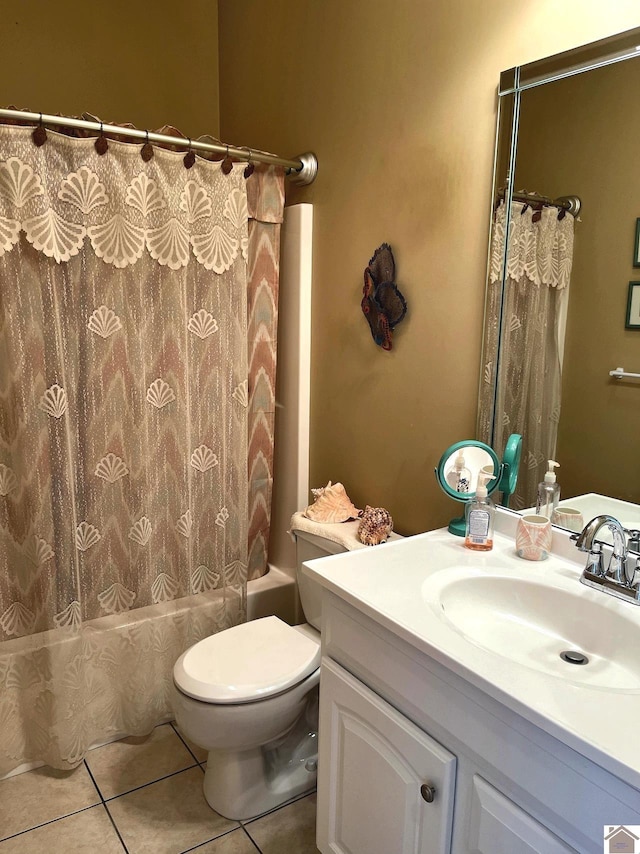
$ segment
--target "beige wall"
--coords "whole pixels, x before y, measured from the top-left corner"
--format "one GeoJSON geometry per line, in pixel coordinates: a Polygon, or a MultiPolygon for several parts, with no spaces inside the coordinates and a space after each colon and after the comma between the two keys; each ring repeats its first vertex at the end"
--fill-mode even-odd
{"type": "Polygon", "coordinates": [[[312,188],[290,192],[290,199],[315,203],[312,394],[311,483],[316,487],[330,478],[343,480],[354,502],[387,506],[402,533],[414,533],[441,523],[459,509],[439,493],[432,471],[445,447],[456,440],[474,436],[495,127],[496,88],[500,71],[640,24],[638,0],[603,3],[599,0],[492,0],[491,4],[472,0],[353,0],[347,3],[336,0],[219,0],[221,127],[224,138],[290,155],[312,148],[319,155],[320,175],[312,188]],[[374,249],[384,240],[391,243],[397,261],[397,280],[410,305],[407,318],[396,331],[393,351],[387,354],[374,345],[359,308],[363,270],[374,249]]]}
{"type": "Polygon", "coordinates": [[[556,456],[561,465],[558,476],[564,498],[593,491],[640,503],[640,388],[637,382],[619,382],[608,377],[609,371],[620,365],[633,372],[640,372],[640,331],[624,329],[629,280],[640,280],[640,270],[632,265],[636,220],[640,215],[640,181],[635,180],[640,117],[633,104],[633,93],[640,89],[640,60],[634,59],[523,93],[515,185],[550,195],[578,194],[583,203],[580,221],[576,224],[574,261],[571,281],[563,377],[562,408],[556,456]]]}
{"type": "Polygon", "coordinates": [[[141,128],[153,129],[171,123],[189,136],[218,133],[218,65],[217,0],[189,0],[183,4],[159,0],[150,4],[131,0],[109,0],[105,3],[82,0],[20,0],[1,4],[0,39],[0,106],[12,105],[36,111],[77,115],[87,111],[107,121],[130,122],[141,128]]]}

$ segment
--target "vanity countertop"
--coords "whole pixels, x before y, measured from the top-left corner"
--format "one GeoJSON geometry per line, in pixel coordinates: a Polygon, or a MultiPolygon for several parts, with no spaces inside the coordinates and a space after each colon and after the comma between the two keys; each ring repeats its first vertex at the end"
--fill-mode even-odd
{"type": "Polygon", "coordinates": [[[306,562],[302,572],[421,652],[598,765],[640,790],[640,661],[639,644],[629,645],[629,638],[640,640],[640,607],[579,584],[584,558],[572,545],[567,532],[554,531],[554,553],[546,561],[532,562],[517,558],[513,538],[517,516],[502,511],[495,526],[510,534],[496,533],[491,552],[475,552],[465,548],[462,540],[441,529],[362,550],[306,562]],[[560,661],[559,651],[576,648],[576,637],[590,661],[585,667],[560,661]]]}

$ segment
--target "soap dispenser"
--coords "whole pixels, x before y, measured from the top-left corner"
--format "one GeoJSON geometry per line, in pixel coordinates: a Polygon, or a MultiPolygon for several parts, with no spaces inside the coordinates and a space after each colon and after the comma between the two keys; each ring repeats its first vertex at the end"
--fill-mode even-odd
{"type": "Polygon", "coordinates": [[[493,538],[495,506],[492,500],[488,497],[487,482],[493,476],[481,470],[478,476],[478,484],[476,489],[475,498],[468,503],[465,509],[466,525],[465,539],[464,546],[472,550],[487,551],[493,549],[493,538]]]}
{"type": "Polygon", "coordinates": [[[551,519],[553,512],[557,506],[560,498],[560,486],[556,481],[556,475],[554,468],[559,467],[559,463],[550,459],[548,462],[548,469],[543,481],[539,483],[537,495],[536,514],[551,519]]]}
{"type": "Polygon", "coordinates": [[[471,472],[466,466],[463,450],[461,448],[456,457],[453,467],[446,476],[446,480],[449,486],[458,493],[468,493],[471,479],[471,472]]]}

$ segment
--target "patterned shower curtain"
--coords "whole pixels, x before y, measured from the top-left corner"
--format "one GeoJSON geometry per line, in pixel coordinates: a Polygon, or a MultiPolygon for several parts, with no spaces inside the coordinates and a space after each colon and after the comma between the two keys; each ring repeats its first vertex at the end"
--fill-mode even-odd
{"type": "Polygon", "coordinates": [[[503,292],[502,277],[506,223],[506,210],[503,202],[497,209],[492,235],[487,302],[485,313],[483,377],[480,388],[478,434],[481,440],[490,443],[493,431],[493,447],[500,456],[510,434],[517,433],[523,436],[522,455],[517,487],[511,501],[512,508],[518,510],[535,505],[537,485],[545,475],[547,459],[554,459],[561,403],[561,356],[563,348],[562,318],[566,308],[573,259],[574,217],[570,215],[559,218],[557,209],[549,206],[538,211],[519,202],[512,202],[507,269],[503,292]]]}
{"type": "Polygon", "coordinates": [[[29,128],[0,126],[0,775],[24,762],[38,760],[60,768],[74,767],[92,743],[120,734],[142,734],[168,715],[172,665],[182,650],[199,638],[244,620],[247,567],[248,414],[247,263],[249,248],[247,190],[242,164],[226,175],[220,165],[200,158],[187,170],[182,153],[156,149],[151,160],[141,159],[141,146],[112,141],[101,156],[92,141],[49,132],[46,144],[36,148],[29,128]]]}

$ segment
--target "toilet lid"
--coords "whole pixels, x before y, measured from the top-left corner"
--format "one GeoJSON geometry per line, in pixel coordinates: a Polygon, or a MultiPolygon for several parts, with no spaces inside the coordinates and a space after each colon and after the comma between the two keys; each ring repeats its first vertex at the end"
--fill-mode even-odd
{"type": "Polygon", "coordinates": [[[240,703],[263,699],[284,691],[302,681],[320,666],[320,644],[316,639],[273,616],[269,616],[236,626],[201,640],[189,649],[179,658],[174,667],[174,680],[180,691],[198,700],[215,703],[240,703]]]}

